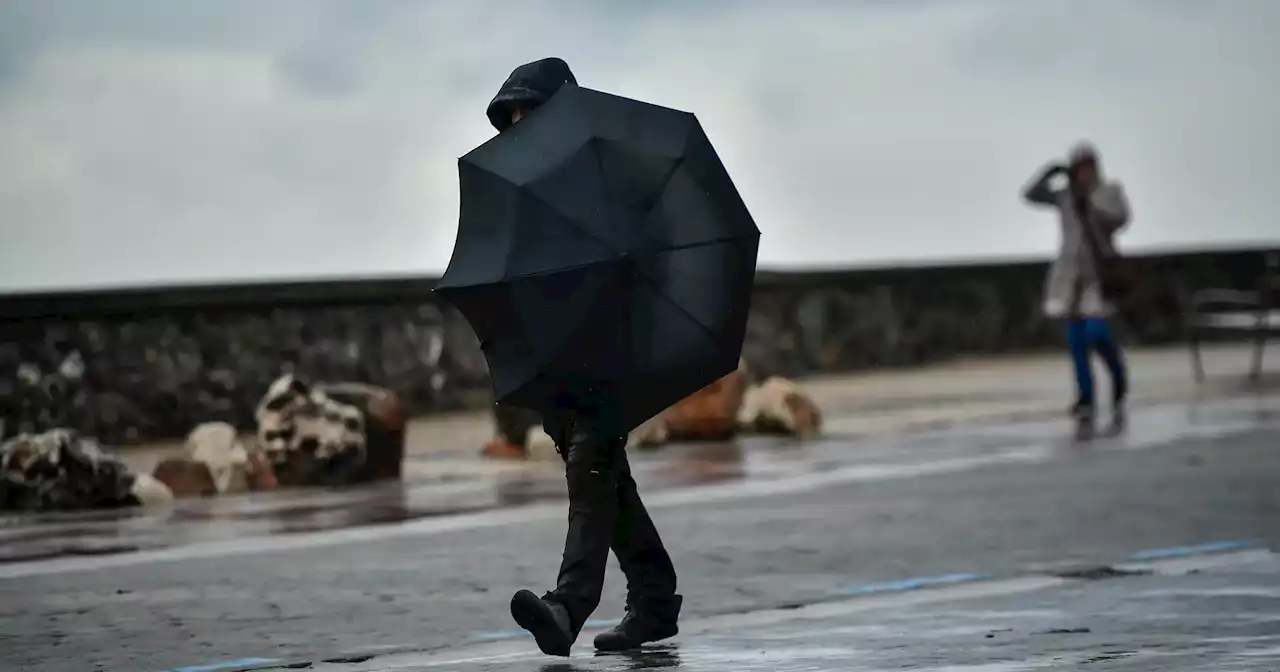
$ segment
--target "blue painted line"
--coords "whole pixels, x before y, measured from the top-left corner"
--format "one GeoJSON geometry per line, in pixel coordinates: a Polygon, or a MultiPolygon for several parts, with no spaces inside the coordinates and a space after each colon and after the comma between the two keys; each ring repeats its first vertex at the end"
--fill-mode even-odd
{"type": "MultiPolygon", "coordinates": [[[[512,630],[510,631],[495,631],[478,633],[473,636],[480,640],[493,640],[512,639],[530,636],[528,632],[523,630],[512,630]]],[[[588,619],[584,624],[584,628],[610,627],[616,624],[620,619],[588,619]]]]}
{"type": "Polygon", "coordinates": [[[1257,548],[1261,546],[1260,540],[1254,539],[1240,540],[1211,542],[1195,545],[1145,550],[1130,555],[1128,559],[1132,561],[1140,561],[1190,556],[1194,555],[1257,548]]]}
{"type": "Polygon", "coordinates": [[[976,581],[991,578],[989,574],[969,573],[956,573],[938,576],[914,578],[888,582],[868,584],[837,590],[833,594],[848,596],[868,595],[911,590],[926,587],[976,581]]]}
{"type": "Polygon", "coordinates": [[[255,658],[246,658],[236,660],[200,665],[168,669],[166,672],[219,672],[229,670],[237,670],[250,667],[286,662],[281,659],[255,658]]]}

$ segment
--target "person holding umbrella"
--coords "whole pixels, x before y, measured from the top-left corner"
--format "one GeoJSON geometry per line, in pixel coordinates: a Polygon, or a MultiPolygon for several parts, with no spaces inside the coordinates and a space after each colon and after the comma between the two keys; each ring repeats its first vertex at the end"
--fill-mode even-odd
{"type": "MultiPolygon", "coordinates": [[[[519,625],[533,634],[541,651],[549,655],[567,656],[584,623],[600,602],[608,554],[611,548],[628,581],[627,613],[619,625],[596,636],[595,648],[608,651],[631,649],[676,635],[682,598],[676,591],[677,577],[669,555],[639,495],[626,455],[627,428],[621,421],[617,402],[604,395],[566,395],[562,404],[543,413],[543,425],[565,463],[569,500],[569,527],[555,589],[541,596],[527,590],[518,591],[511,600],[511,614],[519,625]],[[595,396],[595,403],[580,403],[595,396]]],[[[578,83],[568,65],[559,58],[547,58],[515,68],[487,108],[488,119],[501,134],[544,104],[565,85],[578,83]]],[[[562,387],[572,387],[577,381],[560,380],[562,387]]]]}
{"type": "Polygon", "coordinates": [[[1095,396],[1090,357],[1096,351],[1103,359],[1112,381],[1112,415],[1110,433],[1119,432],[1125,425],[1124,401],[1128,391],[1127,371],[1121,351],[1112,334],[1107,321],[1115,309],[1105,276],[1105,263],[1117,257],[1113,236],[1130,220],[1130,207],[1120,182],[1103,179],[1098,151],[1089,143],[1081,142],[1071,149],[1066,164],[1054,163],[1044,168],[1021,193],[1028,204],[1052,207],[1058,211],[1061,229],[1060,250],[1049,272],[1045,290],[1045,311],[1050,317],[1066,317],[1068,345],[1075,375],[1077,399],[1071,410],[1081,435],[1093,432],[1095,413],[1095,396]],[[1050,183],[1060,176],[1066,178],[1066,188],[1056,187],[1050,183]]]}
{"type": "Polygon", "coordinates": [[[694,114],[580,87],[564,60],[548,58],[515,68],[485,112],[499,134],[459,158],[459,222],[452,258],[435,291],[462,313],[475,332],[487,362],[495,403],[537,411],[565,462],[569,499],[569,524],[556,588],[541,596],[523,589],[511,598],[511,614],[546,654],[567,656],[586,620],[599,603],[610,548],[628,580],[627,614],[619,625],[595,638],[598,650],[625,650],[675,635],[682,602],[671,560],[639,496],[625,453],[628,431],[738,367],[750,307],[760,232],[709,139],[694,114]]]}

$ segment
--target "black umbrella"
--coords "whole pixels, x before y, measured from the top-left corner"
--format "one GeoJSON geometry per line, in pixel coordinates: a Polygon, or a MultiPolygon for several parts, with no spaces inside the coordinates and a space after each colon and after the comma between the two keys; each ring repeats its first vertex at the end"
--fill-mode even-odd
{"type": "Polygon", "coordinates": [[[452,259],[437,290],[466,317],[482,343],[497,401],[546,413],[556,409],[609,404],[627,430],[737,368],[743,342],[760,232],[694,115],[568,84],[524,120],[459,159],[461,201],[458,233],[452,259]]]}

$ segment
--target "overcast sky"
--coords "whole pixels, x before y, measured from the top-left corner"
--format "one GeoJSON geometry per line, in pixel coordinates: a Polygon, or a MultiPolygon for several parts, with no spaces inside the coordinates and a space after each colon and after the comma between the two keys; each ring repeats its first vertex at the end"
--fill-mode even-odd
{"type": "Polygon", "coordinates": [[[1046,253],[1057,243],[1053,220],[1020,205],[1016,192],[1033,171],[1083,137],[1101,147],[1106,170],[1125,182],[1137,216],[1123,243],[1132,249],[1280,240],[1280,3],[1273,0],[186,0],[1,0],[0,5],[0,290],[275,278],[440,272],[449,259],[456,226],[456,158],[492,135],[482,111],[512,66],[552,54],[568,59],[583,85],[697,112],[763,231],[763,266],[843,265],[1046,253]]]}

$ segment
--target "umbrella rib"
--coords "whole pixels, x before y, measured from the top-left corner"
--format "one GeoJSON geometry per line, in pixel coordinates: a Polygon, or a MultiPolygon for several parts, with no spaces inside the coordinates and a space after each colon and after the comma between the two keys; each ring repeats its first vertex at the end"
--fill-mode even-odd
{"type": "MultiPolygon", "coordinates": [[[[685,316],[696,325],[714,342],[717,338],[712,329],[703,323],[682,306],[676,302],[645,275],[637,272],[636,276],[658,296],[685,316]]],[[[700,247],[737,241],[747,236],[736,236],[708,241],[697,242],[663,249],[661,252],[667,252],[678,251],[700,247]]]]}
{"type": "MultiPolygon", "coordinates": [[[[721,169],[725,171],[725,175],[729,180],[729,185],[744,208],[746,204],[742,199],[741,195],[728,172],[728,169],[721,160],[720,165],[721,169]]],[[[686,138],[686,142],[684,148],[684,153],[687,154],[694,139],[692,131],[686,138]]],[[[689,178],[697,185],[705,190],[705,186],[700,178],[691,173],[689,178]]],[[[710,141],[704,130],[699,123],[694,127],[703,134],[702,136],[710,145],[710,141]]],[[[752,224],[756,231],[757,235],[760,233],[753,220],[752,224]]],[[[714,151],[714,146],[711,150],[714,151]]]]}
{"type": "Polygon", "coordinates": [[[610,191],[608,181],[605,174],[602,160],[599,153],[599,144],[594,138],[589,141],[591,154],[594,159],[601,182],[606,204],[612,205],[614,202],[612,193],[610,191]]]}
{"type": "Polygon", "coordinates": [[[653,293],[685,316],[707,335],[712,342],[715,342],[716,337],[711,328],[704,324],[689,312],[687,309],[676,302],[645,275],[637,272],[636,276],[641,282],[650,288],[653,293]]]}
{"type": "MultiPolygon", "coordinates": [[[[727,243],[732,243],[750,238],[751,236],[746,234],[720,238],[683,244],[669,247],[665,247],[658,251],[660,253],[680,251],[702,247],[727,243]]],[[[759,233],[754,236],[759,238],[759,233]]]]}
{"type": "Polygon", "coordinates": [[[558,274],[564,273],[591,267],[618,263],[617,259],[602,260],[587,262],[574,265],[568,265],[554,269],[542,271],[538,271],[512,276],[505,276],[501,279],[488,284],[500,284],[558,274]]]}
{"type": "MultiPolygon", "coordinates": [[[[559,219],[583,236],[591,240],[608,251],[620,256],[624,253],[617,250],[606,241],[581,226],[571,218],[563,215],[559,209],[540,195],[527,188],[527,185],[516,185],[515,182],[479,164],[471,164],[477,169],[483,171],[497,179],[514,185],[520,188],[520,193],[536,199],[552,211],[560,215],[559,219]]],[[[516,248],[513,240],[504,257],[503,274],[505,274],[516,248]]]]}
{"type": "MultiPolygon", "coordinates": [[[[665,192],[677,170],[681,167],[684,162],[684,157],[682,156],[677,158],[665,175],[661,182],[662,187],[657,193],[648,207],[651,210],[665,192]]],[[[602,160],[599,153],[599,145],[593,141],[592,146],[592,151],[599,173],[602,178],[602,184],[605,191],[605,196],[608,203],[613,203],[613,195],[609,189],[608,179],[604,179],[605,173],[602,160]]]]}

